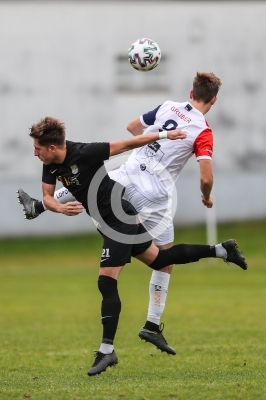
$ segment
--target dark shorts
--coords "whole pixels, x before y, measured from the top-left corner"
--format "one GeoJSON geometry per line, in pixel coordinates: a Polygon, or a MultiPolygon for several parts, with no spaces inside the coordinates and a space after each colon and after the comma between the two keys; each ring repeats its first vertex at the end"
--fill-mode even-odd
{"type": "MultiPolygon", "coordinates": [[[[148,235],[149,239],[143,243],[134,243],[134,237],[140,234],[148,233],[147,232],[143,225],[138,222],[137,213],[133,206],[127,201],[123,199],[122,204],[123,211],[128,215],[127,223],[123,222],[112,213],[104,218],[105,223],[118,233],[118,239],[121,234],[132,237],[131,243],[124,243],[113,238],[117,235],[107,235],[99,228],[98,230],[104,240],[102,248],[101,262],[100,267],[117,266],[123,266],[127,263],[131,263],[131,256],[134,257],[146,251],[152,243],[152,238],[148,235]]],[[[125,222],[124,215],[123,218],[125,222]]]]}

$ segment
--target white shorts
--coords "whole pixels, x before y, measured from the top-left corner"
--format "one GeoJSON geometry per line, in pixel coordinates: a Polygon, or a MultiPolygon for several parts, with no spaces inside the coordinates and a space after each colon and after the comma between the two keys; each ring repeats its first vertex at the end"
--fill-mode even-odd
{"type": "MultiPolygon", "coordinates": [[[[130,182],[127,175],[122,168],[108,172],[110,178],[125,186],[125,197],[135,208],[138,213],[140,221],[153,238],[156,245],[163,245],[171,243],[174,241],[174,232],[172,210],[172,203],[171,199],[161,203],[154,202],[147,198],[134,187],[130,182]]],[[[63,187],[55,192],[55,199],[61,203],[65,203],[69,201],[74,201],[76,200],[70,192],[65,188],[63,187]]]]}
{"type": "Polygon", "coordinates": [[[125,197],[135,208],[138,213],[140,221],[153,238],[156,245],[165,245],[174,241],[174,232],[171,199],[162,203],[156,203],[145,197],[132,185],[126,182],[126,178],[122,172],[118,170],[108,172],[111,179],[117,181],[126,187],[125,193],[125,197]]]}

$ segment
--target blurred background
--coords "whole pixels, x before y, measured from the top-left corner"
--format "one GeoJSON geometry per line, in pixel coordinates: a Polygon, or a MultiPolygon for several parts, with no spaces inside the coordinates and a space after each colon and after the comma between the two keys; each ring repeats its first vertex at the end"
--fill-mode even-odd
{"type": "Polygon", "coordinates": [[[30,126],[46,115],[62,119],[66,123],[67,139],[77,141],[110,141],[130,137],[125,127],[129,121],[154,108],[166,100],[186,101],[196,71],[212,71],[223,81],[216,105],[206,117],[215,136],[214,163],[215,183],[214,187],[215,209],[207,211],[201,204],[198,165],[192,156],[177,182],[178,204],[175,220],[176,226],[205,223],[206,217],[219,222],[230,222],[266,219],[266,122],[264,118],[266,79],[266,24],[266,3],[262,1],[98,1],[0,1],[0,182],[1,186],[0,209],[0,234],[1,238],[28,235],[45,235],[95,231],[94,224],[84,215],[72,218],[48,212],[33,221],[24,221],[21,206],[17,203],[16,190],[21,187],[35,198],[41,198],[41,184],[42,164],[33,154],[32,140],[28,135],[30,126]],[[143,37],[151,38],[160,45],[163,60],[155,70],[148,72],[138,72],[129,65],[126,51],[135,40],[143,37]]]}

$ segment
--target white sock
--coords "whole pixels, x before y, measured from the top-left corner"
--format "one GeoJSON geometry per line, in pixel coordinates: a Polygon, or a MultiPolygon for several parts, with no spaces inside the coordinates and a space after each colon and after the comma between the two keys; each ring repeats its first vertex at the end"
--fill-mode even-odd
{"type": "Polygon", "coordinates": [[[150,299],[149,303],[147,320],[154,323],[158,325],[160,324],[160,318],[164,310],[167,296],[170,277],[170,274],[163,272],[153,270],[152,274],[149,287],[150,299]]]}
{"type": "MultiPolygon", "coordinates": [[[[64,204],[70,201],[76,201],[75,197],[69,192],[69,190],[64,187],[62,187],[54,192],[54,197],[59,203],[64,204]]],[[[43,206],[46,212],[47,208],[45,206],[43,200],[42,202],[43,206]]]]}
{"type": "Polygon", "coordinates": [[[64,204],[71,201],[76,201],[75,197],[71,194],[67,188],[63,187],[59,188],[61,189],[56,190],[54,194],[54,198],[60,203],[64,204]]]}
{"type": "Polygon", "coordinates": [[[217,244],[216,246],[215,244],[216,257],[226,259],[227,257],[227,253],[226,249],[221,245],[223,244],[217,244]]]}
{"type": "Polygon", "coordinates": [[[42,204],[44,208],[45,212],[47,209],[44,204],[43,200],[42,199],[42,204]]]}
{"type": "Polygon", "coordinates": [[[110,344],[102,343],[101,344],[99,351],[104,354],[111,354],[113,352],[114,348],[114,346],[110,344]]]}

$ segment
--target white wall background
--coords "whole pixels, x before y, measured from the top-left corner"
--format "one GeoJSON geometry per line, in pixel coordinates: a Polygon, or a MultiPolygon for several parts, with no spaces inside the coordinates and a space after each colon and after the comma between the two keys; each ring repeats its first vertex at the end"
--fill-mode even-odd
{"type": "MultiPolygon", "coordinates": [[[[95,227],[85,215],[73,218],[47,213],[33,221],[23,221],[21,206],[16,203],[15,191],[17,187],[22,187],[35,197],[41,197],[41,162],[33,156],[32,142],[28,135],[30,125],[48,114],[61,119],[66,123],[68,139],[80,141],[108,141],[127,137],[126,125],[132,119],[156,106],[166,99],[186,101],[196,71],[213,71],[220,77],[223,83],[217,102],[207,117],[215,136],[214,169],[216,174],[214,193],[216,201],[215,212],[219,221],[258,218],[266,218],[266,122],[265,118],[266,62],[266,4],[262,2],[132,2],[92,2],[0,2],[0,182],[1,186],[0,209],[0,236],[86,231],[95,227]],[[116,88],[117,78],[117,57],[125,55],[130,44],[140,37],[150,37],[158,43],[167,61],[167,73],[165,79],[165,90],[154,92],[119,92],[116,88]]],[[[204,222],[206,209],[201,205],[198,178],[197,164],[192,158],[181,175],[177,185],[179,202],[175,220],[179,224],[204,222]]],[[[143,73],[134,70],[128,65],[134,80],[143,80],[143,73]]]]}

